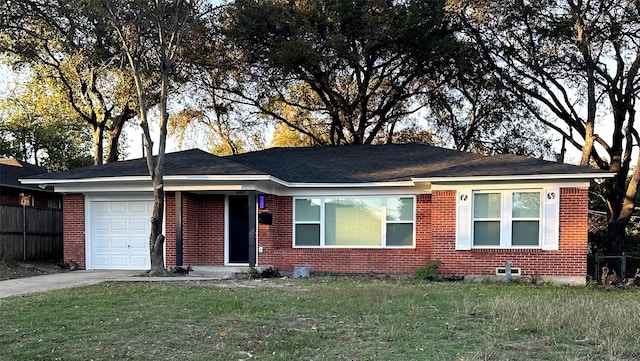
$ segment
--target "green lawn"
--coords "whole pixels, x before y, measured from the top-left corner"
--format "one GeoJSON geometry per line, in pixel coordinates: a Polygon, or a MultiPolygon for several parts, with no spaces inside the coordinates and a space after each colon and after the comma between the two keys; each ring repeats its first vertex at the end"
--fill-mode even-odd
{"type": "Polygon", "coordinates": [[[634,360],[640,357],[640,294],[637,290],[608,291],[585,288],[536,287],[520,285],[452,283],[427,283],[365,279],[322,278],[305,280],[250,280],[214,283],[114,283],[0,300],[0,360],[384,360],[634,360]]]}

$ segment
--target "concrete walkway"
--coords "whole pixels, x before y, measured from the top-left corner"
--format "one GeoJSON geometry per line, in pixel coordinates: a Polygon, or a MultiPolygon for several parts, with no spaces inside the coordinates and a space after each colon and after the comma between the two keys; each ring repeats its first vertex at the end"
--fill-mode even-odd
{"type": "Polygon", "coordinates": [[[107,281],[121,280],[125,280],[132,277],[136,271],[75,271],[71,272],[57,273],[47,275],[30,277],[0,281],[0,298],[59,289],[78,287],[96,284],[107,281]]]}
{"type": "Polygon", "coordinates": [[[58,273],[3,281],[0,281],[0,298],[54,290],[78,287],[97,284],[104,282],[156,282],[179,281],[199,281],[221,279],[220,277],[205,277],[198,275],[194,275],[170,277],[135,277],[140,275],[142,271],[99,271],[78,271],[58,273]]]}

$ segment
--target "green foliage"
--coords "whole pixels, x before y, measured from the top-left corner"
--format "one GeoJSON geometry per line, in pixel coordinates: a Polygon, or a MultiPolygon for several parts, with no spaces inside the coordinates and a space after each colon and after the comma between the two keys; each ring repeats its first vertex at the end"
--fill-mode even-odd
{"type": "Polygon", "coordinates": [[[250,268],[247,273],[248,278],[251,279],[255,279],[260,277],[260,274],[258,270],[254,267],[250,267],[250,268]]]}
{"type": "Polygon", "coordinates": [[[14,93],[5,99],[0,99],[0,143],[0,151],[2,156],[9,156],[28,161],[55,171],[63,170],[91,164],[91,137],[83,122],[69,106],[60,94],[47,83],[40,82],[37,77],[30,79],[23,91],[14,93]]]}
{"type": "MultiPolygon", "coordinates": [[[[0,55],[4,55],[3,61],[17,69],[32,72],[34,76],[27,88],[35,85],[38,90],[46,89],[41,96],[56,98],[52,104],[56,107],[66,106],[64,113],[65,117],[85,127],[92,136],[91,140],[94,145],[94,164],[118,160],[118,145],[124,123],[136,116],[133,82],[120,68],[124,59],[104,17],[96,11],[97,5],[91,2],[70,0],[66,1],[55,0],[46,2],[18,1],[16,5],[6,9],[6,26],[0,26],[0,55]]],[[[52,159],[50,167],[60,169],[59,163],[68,160],[52,159]]],[[[77,164],[76,159],[68,161],[77,164]]],[[[85,164],[83,159],[79,164],[85,164]]]]}
{"type": "Polygon", "coordinates": [[[0,258],[0,263],[2,266],[10,268],[16,265],[17,264],[14,258],[8,255],[5,255],[0,258]]]}
{"type": "Polygon", "coordinates": [[[436,280],[438,276],[437,270],[442,264],[442,262],[437,260],[429,260],[425,265],[417,269],[414,273],[414,278],[419,280],[432,281],[436,280]]]}

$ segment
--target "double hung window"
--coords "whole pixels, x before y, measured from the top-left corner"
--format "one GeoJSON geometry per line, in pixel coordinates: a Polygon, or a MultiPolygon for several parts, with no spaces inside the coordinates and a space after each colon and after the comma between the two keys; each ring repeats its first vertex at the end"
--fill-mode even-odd
{"type": "Polygon", "coordinates": [[[473,193],[472,233],[473,247],[480,248],[486,247],[515,248],[536,248],[541,246],[541,191],[533,190],[518,191],[477,191],[473,193]]]}

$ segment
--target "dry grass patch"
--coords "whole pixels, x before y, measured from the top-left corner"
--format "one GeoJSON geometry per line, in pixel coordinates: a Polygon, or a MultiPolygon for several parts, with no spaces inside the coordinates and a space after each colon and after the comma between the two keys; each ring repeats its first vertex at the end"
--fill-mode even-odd
{"type": "Polygon", "coordinates": [[[614,360],[633,360],[639,355],[640,345],[640,296],[637,291],[622,292],[590,291],[566,288],[558,288],[551,291],[525,295],[514,293],[496,296],[491,304],[490,312],[497,322],[493,331],[500,334],[510,333],[524,335],[530,334],[542,339],[549,345],[561,351],[566,350],[578,359],[587,358],[614,360]],[[509,325],[508,330],[500,329],[504,325],[509,325]]]}

